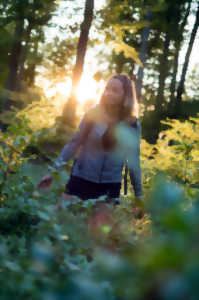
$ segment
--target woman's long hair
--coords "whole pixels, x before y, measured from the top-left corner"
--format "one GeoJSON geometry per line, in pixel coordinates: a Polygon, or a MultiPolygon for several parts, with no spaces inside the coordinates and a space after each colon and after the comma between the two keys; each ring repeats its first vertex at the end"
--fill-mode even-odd
{"type": "MultiPolygon", "coordinates": [[[[123,74],[117,74],[113,76],[112,75],[111,79],[118,79],[122,84],[124,91],[124,97],[122,103],[119,105],[117,105],[117,109],[118,117],[121,120],[129,119],[131,117],[138,118],[138,103],[136,95],[136,91],[134,82],[127,76],[123,74]]],[[[112,106],[110,110],[109,111],[109,106],[103,94],[100,100],[100,105],[102,105],[108,112],[113,113],[114,111],[112,106]]]]}

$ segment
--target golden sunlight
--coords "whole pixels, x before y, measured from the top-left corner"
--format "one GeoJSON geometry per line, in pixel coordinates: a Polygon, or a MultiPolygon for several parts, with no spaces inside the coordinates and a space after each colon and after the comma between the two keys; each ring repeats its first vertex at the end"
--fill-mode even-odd
{"type": "Polygon", "coordinates": [[[88,75],[83,75],[80,81],[80,83],[77,89],[77,98],[80,103],[83,104],[89,101],[92,101],[94,104],[99,102],[99,99],[102,93],[103,86],[102,82],[99,82],[99,83],[92,77],[88,75]]]}
{"type": "MultiPolygon", "coordinates": [[[[104,88],[104,81],[102,80],[98,82],[91,76],[93,75],[86,73],[88,74],[83,74],[76,92],[77,97],[79,104],[78,110],[81,112],[85,112],[90,107],[98,103],[104,88]]],[[[72,82],[70,77],[67,77],[61,82],[54,84],[45,78],[40,78],[38,85],[43,88],[44,93],[47,98],[54,98],[53,101],[61,110],[65,102],[69,96],[71,91],[72,82]]]]}

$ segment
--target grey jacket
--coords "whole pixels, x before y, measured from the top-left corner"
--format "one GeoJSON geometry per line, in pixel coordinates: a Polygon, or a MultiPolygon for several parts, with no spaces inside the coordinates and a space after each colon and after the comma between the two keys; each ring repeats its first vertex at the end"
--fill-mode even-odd
{"type": "Polygon", "coordinates": [[[65,146],[61,152],[54,165],[54,168],[59,169],[66,166],[67,162],[78,153],[77,159],[72,170],[72,175],[97,183],[121,182],[122,176],[122,172],[124,164],[127,163],[129,170],[131,182],[134,188],[135,196],[139,196],[142,195],[141,169],[140,166],[140,145],[141,127],[139,121],[137,121],[137,127],[130,126],[123,122],[121,122],[117,125],[115,130],[117,139],[117,145],[113,151],[105,151],[102,142],[102,135],[106,132],[108,125],[100,122],[94,123],[86,139],[84,139],[87,126],[86,118],[84,117],[80,123],[79,129],[65,146]]]}

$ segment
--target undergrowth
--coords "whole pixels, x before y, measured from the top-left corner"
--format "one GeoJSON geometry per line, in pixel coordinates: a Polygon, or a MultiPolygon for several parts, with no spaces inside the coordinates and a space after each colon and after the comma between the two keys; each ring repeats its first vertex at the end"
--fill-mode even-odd
{"type": "MultiPolygon", "coordinates": [[[[142,204],[145,210],[145,215],[137,220],[132,213],[135,203],[130,184],[127,196],[121,196],[121,204],[115,207],[110,206],[111,217],[104,213],[99,216],[95,208],[99,200],[94,199],[82,202],[78,199],[72,204],[66,206],[64,210],[58,210],[56,205],[69,175],[71,164],[62,172],[54,177],[54,183],[49,191],[37,191],[37,184],[46,171],[48,166],[55,159],[50,153],[42,152],[41,142],[43,130],[33,130],[26,117],[22,117],[9,126],[8,131],[0,134],[0,271],[1,299],[9,299],[13,297],[17,299],[98,299],[102,300],[115,299],[119,300],[144,299],[197,299],[199,295],[197,283],[197,276],[199,269],[198,258],[199,244],[198,240],[199,228],[198,214],[199,210],[199,177],[198,156],[199,146],[197,135],[199,124],[198,117],[182,123],[174,120],[166,122],[171,128],[161,134],[156,145],[150,145],[142,140],[142,166],[145,197],[142,204]],[[32,155],[30,148],[32,144],[39,152],[32,155]],[[45,160],[41,156],[41,152],[46,155],[45,160]]],[[[45,132],[50,138],[51,130],[45,132]]]]}

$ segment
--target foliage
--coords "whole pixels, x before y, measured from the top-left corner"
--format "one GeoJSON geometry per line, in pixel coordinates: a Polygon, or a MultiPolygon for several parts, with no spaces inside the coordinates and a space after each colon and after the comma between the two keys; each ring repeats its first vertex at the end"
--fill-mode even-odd
{"type": "Polygon", "coordinates": [[[72,204],[66,204],[64,210],[57,210],[56,204],[60,194],[64,189],[65,181],[68,175],[66,171],[58,175],[54,175],[54,184],[49,191],[36,191],[36,186],[42,175],[46,173],[44,162],[36,163],[33,156],[24,157],[24,151],[37,131],[32,129],[28,120],[22,117],[11,125],[6,133],[1,133],[0,145],[1,155],[0,234],[0,267],[1,299],[28,299],[89,299],[112,300],[151,299],[180,299],[184,298],[198,299],[198,292],[197,275],[199,270],[198,259],[199,246],[198,241],[198,199],[199,195],[198,180],[198,142],[197,135],[199,122],[197,117],[183,123],[175,120],[165,122],[169,127],[166,131],[162,132],[156,145],[150,145],[142,141],[142,163],[145,194],[145,198],[143,202],[146,213],[143,218],[139,219],[134,218],[132,212],[135,202],[130,191],[126,197],[121,197],[121,204],[114,208],[110,205],[106,210],[111,212],[111,216],[104,212],[101,216],[95,208],[99,201],[95,199],[82,202],[77,198],[72,204]],[[164,176],[156,177],[160,172],[164,172],[164,176]]]}
{"type": "Polygon", "coordinates": [[[44,45],[42,51],[44,54],[42,65],[45,69],[45,76],[43,73],[43,77],[47,78],[53,83],[59,82],[61,81],[72,73],[72,60],[74,57],[76,50],[76,40],[71,38],[69,38],[66,40],[61,40],[57,37],[56,37],[53,42],[44,45]]]}
{"type": "MultiPolygon", "coordinates": [[[[115,32],[116,40],[112,42],[113,49],[114,49],[116,53],[120,53],[123,52],[125,57],[127,58],[131,58],[133,60],[138,64],[143,67],[143,65],[139,58],[139,56],[135,49],[131,46],[124,42],[125,38],[125,30],[135,31],[138,27],[139,29],[140,24],[137,24],[133,26],[123,26],[119,28],[118,28],[115,26],[113,26],[115,32]]],[[[141,26],[144,26],[142,23],[141,26]]]]}
{"type": "Polygon", "coordinates": [[[53,98],[48,98],[40,91],[36,89],[36,93],[32,93],[28,92],[26,95],[26,99],[28,98],[30,102],[26,107],[20,110],[18,109],[14,109],[10,111],[6,111],[0,114],[0,120],[8,125],[12,125],[11,128],[13,127],[14,122],[16,122],[16,126],[22,122],[21,129],[27,133],[28,133],[28,141],[24,149],[24,155],[31,155],[32,153],[36,154],[39,158],[49,161],[50,159],[47,155],[55,156],[57,151],[58,153],[70,137],[71,137],[72,133],[71,128],[66,126],[58,130],[58,123],[63,106],[64,101],[57,95],[53,98]],[[26,124],[23,123],[25,119],[26,124]]]}
{"type": "Polygon", "coordinates": [[[199,172],[198,165],[199,167],[198,151],[199,147],[198,138],[199,122],[198,118],[190,118],[189,121],[180,122],[179,120],[168,120],[161,123],[165,124],[169,128],[161,132],[157,141],[156,145],[151,145],[144,141],[143,142],[144,169],[148,169],[147,174],[148,180],[151,175],[155,175],[160,171],[165,173],[172,180],[178,181],[190,185],[199,185],[199,172]]]}

